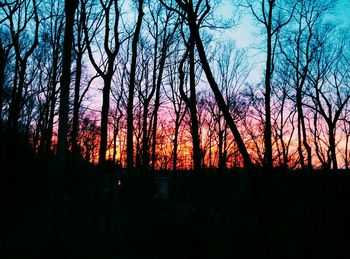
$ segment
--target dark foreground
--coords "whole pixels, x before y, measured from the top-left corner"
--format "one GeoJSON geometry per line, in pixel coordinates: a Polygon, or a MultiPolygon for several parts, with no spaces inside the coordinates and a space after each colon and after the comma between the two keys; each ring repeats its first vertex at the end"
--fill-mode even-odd
{"type": "Polygon", "coordinates": [[[1,201],[1,258],[188,258],[350,258],[350,175],[344,172],[326,172],[316,171],[308,175],[297,172],[278,171],[268,176],[262,172],[256,171],[258,188],[252,189],[250,177],[242,171],[233,171],[221,172],[208,170],[200,175],[189,172],[179,172],[167,179],[169,193],[158,196],[160,187],[155,182],[153,177],[139,177],[143,180],[130,179],[122,175],[120,170],[109,168],[103,176],[97,178],[98,170],[82,162],[69,165],[65,180],[58,184],[57,165],[54,159],[44,160],[35,156],[27,155],[14,168],[15,176],[8,176],[6,171],[1,170],[3,175],[1,201]],[[96,181],[101,181],[100,185],[96,186],[96,181]],[[110,170],[118,173],[110,174],[110,170]]]}

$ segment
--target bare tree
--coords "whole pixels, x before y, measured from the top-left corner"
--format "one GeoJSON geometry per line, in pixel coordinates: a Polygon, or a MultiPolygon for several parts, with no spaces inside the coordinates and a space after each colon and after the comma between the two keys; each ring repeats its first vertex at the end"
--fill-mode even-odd
{"type": "Polygon", "coordinates": [[[99,2],[101,9],[98,13],[94,13],[90,10],[87,14],[87,8],[91,9],[96,8],[91,0],[88,6],[87,6],[88,2],[84,0],[81,8],[82,16],[86,22],[83,24],[83,28],[85,37],[86,47],[88,51],[88,55],[92,65],[97,72],[102,78],[104,83],[103,90],[101,117],[101,125],[100,129],[101,131],[99,155],[99,165],[105,164],[108,133],[108,120],[110,101],[110,95],[112,79],[115,72],[115,62],[122,42],[119,37],[120,35],[119,27],[120,13],[118,4],[118,0],[100,0],[99,2]],[[94,56],[93,45],[94,41],[100,55],[98,58],[94,56]],[[103,33],[103,42],[101,43],[97,38],[101,31],[102,24],[104,24],[104,28],[102,28],[103,33]],[[87,23],[91,20],[93,20],[89,27],[87,23]],[[113,34],[111,34],[111,28],[112,26],[113,34]]]}
{"type": "Polygon", "coordinates": [[[133,134],[133,107],[135,86],[136,70],[136,65],[138,50],[137,52],[138,42],[139,38],[141,29],[142,21],[144,13],[143,12],[143,0],[138,0],[138,13],[135,31],[133,36],[132,43],[132,52],[129,82],[128,104],[127,105],[127,168],[129,173],[133,173],[134,161],[133,163],[134,157],[133,134]]]}
{"type": "Polygon", "coordinates": [[[161,0],[161,2],[171,10],[175,12],[187,22],[196,45],[201,64],[205,73],[210,86],[214,93],[217,102],[219,107],[223,114],[234,136],[243,159],[246,167],[250,170],[253,166],[252,161],[246,147],[235,123],[233,119],[217,84],[210,67],[205,50],[199,31],[203,21],[210,12],[211,7],[209,1],[204,2],[199,0],[195,6],[192,2],[176,0],[176,6],[168,4],[161,0]]]}
{"type": "MultiPolygon", "coordinates": [[[[84,6],[84,1],[80,1],[80,7],[77,8],[76,23],[75,22],[76,30],[76,35],[74,44],[75,48],[74,47],[74,52],[76,56],[75,74],[74,91],[73,114],[72,125],[71,139],[72,145],[72,153],[75,158],[77,157],[79,152],[78,147],[77,139],[79,134],[79,115],[80,105],[82,101],[82,97],[80,90],[81,90],[83,63],[83,56],[87,49],[86,45],[86,41],[84,39],[84,32],[83,27],[86,22],[86,14],[83,10],[84,6]]],[[[84,89],[83,94],[87,92],[88,87],[84,89]]]]}
{"type": "Polygon", "coordinates": [[[16,136],[18,133],[18,123],[23,105],[23,102],[25,89],[28,85],[25,78],[28,61],[38,44],[39,23],[40,23],[37,3],[35,0],[31,1],[24,1],[24,0],[11,5],[12,4],[5,5],[3,11],[6,15],[8,25],[10,32],[13,46],[15,53],[15,74],[11,96],[11,100],[9,108],[8,121],[8,131],[13,137],[14,144],[16,142],[16,136]],[[28,32],[29,26],[34,26],[34,35],[33,39],[28,41],[26,35],[28,32]]]}
{"type": "MultiPolygon", "coordinates": [[[[247,57],[246,52],[243,50],[235,47],[234,43],[227,43],[229,44],[224,44],[218,47],[218,54],[215,61],[214,73],[216,71],[216,78],[217,78],[220,90],[223,94],[226,103],[235,121],[238,122],[245,113],[246,106],[244,103],[244,99],[241,93],[243,85],[247,80],[250,73],[250,69],[246,61],[247,57]]],[[[218,147],[218,169],[225,169],[226,167],[229,155],[228,130],[228,126],[223,117],[223,114],[216,107],[212,107],[211,115],[214,119],[217,125],[218,147]]]]}
{"type": "Polygon", "coordinates": [[[2,112],[3,106],[4,87],[5,81],[5,73],[6,67],[11,49],[12,49],[12,45],[11,42],[7,42],[3,40],[5,35],[2,35],[1,39],[0,40],[0,133],[2,133],[3,127],[3,116],[2,112]]]}
{"type": "MultiPolygon", "coordinates": [[[[116,85],[119,85],[118,89],[113,88],[111,93],[115,102],[115,107],[112,113],[113,125],[113,163],[116,163],[117,149],[117,138],[122,129],[123,125],[125,121],[124,117],[127,105],[125,101],[125,85],[127,69],[128,59],[128,53],[125,54],[126,60],[123,60],[117,69],[117,76],[116,85]]],[[[122,164],[122,149],[120,144],[120,159],[117,164],[122,164]]]]}
{"type": "Polygon", "coordinates": [[[149,10],[152,17],[152,20],[155,25],[154,32],[150,32],[154,40],[154,47],[153,68],[152,83],[155,90],[155,97],[153,113],[152,138],[152,155],[151,159],[152,161],[151,166],[153,172],[155,169],[156,157],[156,153],[158,118],[158,113],[160,106],[160,97],[161,86],[163,79],[163,75],[166,62],[171,45],[174,44],[175,37],[175,33],[179,24],[178,20],[173,20],[173,12],[164,9],[163,5],[158,3],[156,7],[150,6],[154,11],[149,10]],[[175,24],[171,25],[172,20],[175,24]]]}
{"type": "Polygon", "coordinates": [[[273,135],[275,151],[274,157],[276,157],[276,160],[281,168],[295,167],[296,163],[294,157],[294,153],[292,149],[292,143],[294,135],[295,129],[295,122],[296,110],[293,99],[291,101],[291,96],[294,89],[290,84],[290,80],[289,76],[284,75],[289,74],[288,70],[290,70],[288,65],[288,67],[277,72],[279,73],[278,77],[276,80],[276,86],[272,91],[273,95],[272,100],[272,107],[271,112],[273,135]]]}
{"type": "MultiPolygon", "coordinates": [[[[326,44],[323,48],[319,50],[315,57],[315,70],[312,70],[309,77],[312,85],[312,98],[314,106],[306,105],[310,108],[315,110],[315,121],[317,121],[317,116],[320,115],[326,124],[328,137],[326,146],[328,146],[327,154],[325,159],[320,152],[317,141],[315,142],[317,155],[321,161],[329,170],[332,166],[333,170],[338,170],[337,153],[336,148],[337,144],[336,137],[336,132],[338,123],[343,111],[347,104],[350,98],[350,90],[347,81],[349,74],[344,58],[341,52],[335,46],[335,44],[332,40],[330,43],[335,50],[332,50],[330,45],[326,44]]],[[[315,134],[317,137],[317,128],[319,125],[315,124],[315,134]]]]}
{"type": "MultiPolygon", "coordinates": [[[[177,169],[178,157],[178,147],[179,141],[180,127],[184,118],[186,114],[186,109],[184,101],[179,92],[180,82],[179,84],[177,69],[178,69],[178,65],[176,61],[177,57],[173,57],[170,61],[170,63],[167,67],[167,84],[170,88],[169,91],[165,91],[166,95],[170,101],[172,106],[172,111],[170,111],[170,115],[172,118],[174,125],[174,132],[172,137],[173,147],[173,152],[172,156],[173,160],[172,162],[173,168],[174,173],[177,169]]],[[[179,54],[179,49],[177,48],[174,56],[179,54]]]]}
{"type": "Polygon", "coordinates": [[[71,1],[67,0],[65,2],[65,16],[66,14],[65,30],[63,48],[62,67],[63,65],[62,73],[60,81],[60,102],[59,115],[58,138],[58,145],[57,152],[59,157],[64,161],[68,150],[68,124],[69,102],[69,95],[71,76],[71,58],[73,39],[73,34],[74,18],[75,12],[78,6],[78,0],[71,1]]]}
{"type": "Polygon", "coordinates": [[[62,68],[62,42],[64,31],[64,9],[61,4],[54,1],[49,1],[47,9],[47,16],[53,19],[46,19],[42,24],[43,28],[40,43],[44,45],[42,50],[46,61],[47,78],[45,78],[47,86],[44,88],[46,97],[43,118],[43,126],[40,138],[39,152],[49,155],[51,150],[52,139],[54,127],[54,118],[56,114],[56,103],[59,90],[58,86],[62,68]]]}
{"type": "Polygon", "coordinates": [[[266,34],[266,55],[265,78],[265,91],[264,95],[265,99],[265,118],[264,141],[265,147],[264,160],[264,164],[268,172],[272,169],[273,165],[272,148],[272,138],[271,115],[271,95],[272,77],[275,67],[275,58],[278,36],[282,28],[286,26],[291,20],[293,16],[294,10],[298,2],[297,0],[292,6],[290,10],[286,8],[286,2],[274,0],[263,0],[259,1],[255,1],[255,4],[248,2],[248,6],[256,20],[263,25],[264,30],[266,34]]]}
{"type": "Polygon", "coordinates": [[[297,4],[292,23],[291,29],[286,31],[279,43],[280,50],[284,58],[282,62],[287,62],[293,70],[294,75],[292,79],[295,89],[295,101],[297,109],[298,121],[297,125],[298,133],[298,150],[301,167],[305,169],[305,164],[302,146],[303,145],[307,153],[307,167],[310,171],[312,168],[312,148],[308,142],[303,107],[303,96],[304,88],[309,72],[310,65],[313,61],[315,52],[322,46],[324,39],[316,39],[315,34],[323,18],[327,11],[334,6],[335,1],[331,0],[321,2],[313,0],[311,1],[301,1],[297,4]]]}

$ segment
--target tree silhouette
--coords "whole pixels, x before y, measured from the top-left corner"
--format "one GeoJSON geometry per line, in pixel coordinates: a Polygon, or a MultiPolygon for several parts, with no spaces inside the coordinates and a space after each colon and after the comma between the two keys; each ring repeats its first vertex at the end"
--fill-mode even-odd
{"type": "Polygon", "coordinates": [[[129,89],[127,109],[127,166],[129,174],[132,174],[134,165],[134,161],[133,130],[133,109],[134,93],[135,87],[136,67],[137,49],[137,45],[141,29],[142,21],[144,13],[143,12],[143,0],[138,0],[138,13],[135,31],[133,36],[132,45],[132,53],[130,73],[129,84],[129,89]]]}

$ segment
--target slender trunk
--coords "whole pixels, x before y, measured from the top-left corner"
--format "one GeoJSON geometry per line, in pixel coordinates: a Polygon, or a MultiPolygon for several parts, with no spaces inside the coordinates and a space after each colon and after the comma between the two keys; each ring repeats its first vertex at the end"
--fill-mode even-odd
{"type": "Polygon", "coordinates": [[[272,21],[272,5],[270,5],[269,18],[268,26],[267,31],[267,58],[266,62],[265,81],[265,120],[264,139],[265,149],[264,160],[264,164],[266,172],[270,172],[273,166],[272,155],[271,131],[271,87],[272,63],[273,62],[272,57],[272,35],[271,31],[272,21]]]}
{"type": "MultiPolygon", "coordinates": [[[[311,150],[311,146],[308,144],[307,137],[305,122],[302,107],[302,106],[300,103],[300,106],[298,105],[299,112],[298,113],[300,112],[300,116],[299,118],[301,122],[301,126],[303,139],[303,144],[307,152],[307,166],[309,171],[312,170],[312,161],[311,150]]],[[[299,102],[301,103],[301,101],[299,102]]]]}
{"type": "MultiPolygon", "coordinates": [[[[39,154],[45,155],[45,140],[46,142],[48,131],[47,133],[48,126],[49,114],[50,106],[50,102],[49,97],[48,97],[42,111],[41,112],[39,119],[42,119],[41,127],[40,132],[40,141],[38,150],[39,154]]],[[[49,96],[49,84],[47,94],[49,96]]],[[[38,141],[39,139],[39,134],[37,139],[38,141]]]]}
{"type": "Polygon", "coordinates": [[[117,144],[117,139],[118,129],[118,125],[115,129],[114,127],[113,138],[113,164],[117,163],[116,162],[117,144]]]}
{"type": "MultiPolygon", "coordinates": [[[[299,79],[299,74],[296,75],[297,80],[296,95],[296,101],[298,116],[298,128],[299,132],[301,129],[302,138],[302,142],[307,152],[307,166],[308,170],[312,170],[311,146],[308,144],[307,140],[307,136],[305,123],[303,111],[302,98],[302,88],[305,82],[307,74],[304,72],[301,78],[301,82],[299,79]]],[[[304,157],[302,153],[301,144],[301,135],[299,141],[299,146],[300,150],[299,153],[300,159],[302,162],[302,167],[304,170],[305,166],[304,161],[304,157]]],[[[307,65],[305,71],[307,71],[308,66],[307,65]]]]}
{"type": "Polygon", "coordinates": [[[302,117],[301,117],[303,113],[302,114],[301,101],[301,91],[298,87],[296,97],[296,101],[298,117],[298,151],[301,167],[304,171],[305,167],[304,156],[302,150],[302,128],[301,123],[302,117]]]}
{"type": "Polygon", "coordinates": [[[212,137],[213,131],[210,131],[209,136],[209,168],[212,169],[212,137]]]}
{"type": "Polygon", "coordinates": [[[148,172],[149,168],[149,143],[147,126],[148,110],[148,104],[149,106],[148,100],[145,100],[144,107],[142,122],[142,164],[143,172],[146,173],[148,172]]]}
{"type": "Polygon", "coordinates": [[[338,168],[338,166],[336,154],[336,150],[335,133],[335,128],[333,124],[331,122],[328,126],[329,130],[329,146],[331,157],[331,161],[333,164],[332,170],[333,169],[335,172],[338,168]]]}
{"type": "Polygon", "coordinates": [[[178,136],[179,132],[178,115],[175,116],[177,116],[175,125],[175,129],[173,143],[173,171],[174,173],[177,169],[177,165],[178,149],[178,136]]]}
{"type": "Polygon", "coordinates": [[[45,150],[47,155],[50,155],[51,151],[52,140],[53,130],[54,118],[55,114],[56,98],[56,90],[57,84],[55,81],[54,84],[53,84],[50,96],[50,108],[48,120],[47,131],[45,143],[45,150]]]}
{"type": "Polygon", "coordinates": [[[79,117],[79,111],[80,107],[79,103],[80,95],[80,87],[82,71],[82,54],[80,51],[77,56],[76,67],[76,74],[74,92],[74,101],[73,112],[73,116],[72,135],[71,133],[72,139],[72,148],[73,158],[77,158],[79,152],[78,147],[78,143],[79,117]]]}
{"type": "Polygon", "coordinates": [[[224,127],[223,144],[223,169],[226,169],[227,165],[228,158],[227,155],[227,129],[228,131],[227,126],[224,122],[224,127]]]}
{"type": "MultiPolygon", "coordinates": [[[[119,125],[121,118],[122,120],[123,115],[120,109],[119,108],[119,101],[118,103],[118,109],[120,113],[118,117],[115,119],[114,124],[113,141],[113,164],[117,163],[116,162],[117,146],[117,138],[119,131],[119,125]]],[[[120,158],[119,162],[121,162],[121,156],[120,154],[120,158]]],[[[121,146],[120,149],[121,151],[121,146]]]]}
{"type": "Polygon", "coordinates": [[[346,133],[345,151],[345,168],[347,172],[349,169],[349,156],[348,152],[349,146],[349,133],[346,133]]]}
{"type": "Polygon", "coordinates": [[[307,141],[307,137],[305,123],[304,119],[302,117],[302,122],[303,128],[302,126],[303,132],[303,144],[305,147],[307,152],[308,164],[308,170],[311,171],[312,169],[312,158],[311,147],[308,143],[307,141]]]}
{"type": "Polygon", "coordinates": [[[133,112],[134,106],[133,108],[134,94],[135,87],[136,67],[137,49],[137,45],[140,33],[142,22],[143,14],[144,16],[143,9],[143,0],[139,0],[137,24],[132,42],[132,56],[130,74],[129,91],[127,109],[127,168],[129,175],[133,170],[133,160],[134,156],[133,143],[133,112]]]}
{"type": "Polygon", "coordinates": [[[47,124],[47,130],[45,142],[45,151],[47,155],[50,155],[51,149],[53,130],[54,118],[55,114],[56,98],[57,78],[58,55],[58,45],[56,45],[56,51],[54,52],[53,59],[53,70],[51,82],[51,87],[52,87],[49,99],[50,104],[48,121],[47,124]]]}
{"type": "Polygon", "coordinates": [[[280,119],[280,129],[278,135],[279,135],[279,139],[281,143],[282,153],[283,160],[282,164],[283,168],[287,168],[288,166],[288,157],[286,145],[284,142],[283,132],[284,124],[284,111],[285,99],[285,95],[284,95],[282,100],[282,104],[280,119]]]}
{"type": "Polygon", "coordinates": [[[108,118],[109,114],[110,94],[112,76],[108,76],[104,78],[103,97],[103,101],[101,115],[101,122],[100,137],[99,158],[99,164],[101,167],[104,163],[106,159],[107,144],[108,134],[108,118]]]}
{"type": "Polygon", "coordinates": [[[190,40],[189,47],[189,61],[190,65],[189,69],[190,69],[189,73],[190,79],[190,102],[187,104],[189,107],[191,118],[191,129],[193,148],[192,152],[193,152],[194,171],[197,173],[201,172],[201,156],[200,143],[198,131],[199,131],[197,112],[196,88],[195,75],[195,66],[194,49],[195,45],[193,40],[190,40]]]}
{"type": "Polygon", "coordinates": [[[44,154],[45,142],[47,131],[47,126],[48,112],[49,106],[48,108],[48,103],[46,103],[43,108],[39,109],[40,113],[39,115],[38,124],[33,142],[34,143],[34,147],[36,147],[39,141],[38,153],[42,155],[43,154],[44,154]],[[40,142],[39,140],[40,137],[40,142]]]}
{"type": "Polygon", "coordinates": [[[153,122],[152,149],[152,171],[156,170],[155,169],[156,155],[156,144],[158,121],[158,112],[160,105],[160,91],[162,80],[163,74],[166,58],[166,47],[164,47],[162,51],[162,54],[159,67],[159,72],[156,85],[156,93],[154,109],[153,113],[154,119],[153,118],[153,122]]]}
{"type": "Polygon", "coordinates": [[[152,158],[151,156],[152,161],[151,165],[152,169],[152,171],[155,171],[156,155],[157,134],[158,113],[158,112],[160,104],[160,84],[158,88],[158,83],[156,89],[156,94],[153,119],[153,128],[152,133],[153,131],[152,140],[152,158]]]}
{"type": "Polygon", "coordinates": [[[222,131],[220,127],[219,129],[218,136],[218,148],[219,158],[218,167],[219,171],[222,171],[224,169],[223,158],[223,129],[222,131]]]}
{"type": "Polygon", "coordinates": [[[2,136],[3,122],[2,114],[3,102],[4,83],[5,79],[5,75],[6,59],[6,52],[2,45],[2,41],[0,39],[0,136],[2,136]]]}

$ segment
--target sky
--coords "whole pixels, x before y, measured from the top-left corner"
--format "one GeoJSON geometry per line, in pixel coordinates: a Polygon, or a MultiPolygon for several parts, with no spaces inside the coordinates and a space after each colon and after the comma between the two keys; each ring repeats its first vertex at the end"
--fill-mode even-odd
{"type": "MultiPolygon", "coordinates": [[[[244,48],[249,47],[255,42],[256,37],[255,35],[259,32],[259,28],[257,27],[253,17],[249,12],[245,11],[244,13],[240,12],[242,17],[237,21],[238,25],[232,28],[228,34],[226,30],[223,34],[225,38],[230,38],[236,41],[238,47],[244,48]]],[[[334,17],[345,27],[350,27],[350,0],[338,0],[337,4],[334,8],[334,17]]],[[[218,11],[217,9],[218,14],[224,18],[229,18],[233,15],[238,15],[235,12],[235,8],[232,3],[233,2],[228,0],[224,0],[219,4],[218,11]]],[[[242,12],[244,10],[241,8],[242,12]]]]}
{"type": "MultiPolygon", "coordinates": [[[[258,42],[262,42],[262,39],[259,39],[259,34],[260,30],[250,12],[245,8],[237,9],[232,0],[221,0],[217,7],[216,14],[220,19],[225,20],[240,17],[234,21],[236,23],[232,28],[213,31],[214,40],[219,42],[234,41],[238,48],[244,48],[248,50],[248,55],[249,61],[254,68],[251,73],[250,80],[253,84],[262,81],[263,72],[264,55],[259,48],[258,42]]],[[[350,0],[338,0],[337,4],[334,8],[334,18],[344,27],[350,29],[350,0]]],[[[94,87],[90,91],[90,95],[93,100],[89,107],[95,110],[101,110],[102,87],[101,84],[103,84],[102,80],[97,79],[94,83],[94,87]]],[[[128,4],[130,0],[125,0],[124,7],[127,13],[131,14],[135,10],[128,4]]],[[[92,74],[95,73],[93,68],[91,68],[92,74]]]]}
{"type": "MultiPolygon", "coordinates": [[[[221,0],[217,12],[220,17],[228,19],[233,16],[238,16],[238,12],[240,16],[236,23],[238,24],[229,29],[225,29],[216,33],[216,40],[220,41],[231,40],[235,42],[238,48],[244,48],[248,50],[249,62],[251,62],[254,68],[251,73],[250,80],[256,83],[261,81],[263,74],[262,72],[265,59],[258,43],[264,40],[258,37],[261,30],[255,19],[247,8],[241,7],[237,12],[237,7],[235,7],[232,0],[221,0]]],[[[338,0],[337,4],[334,9],[332,16],[340,25],[342,27],[350,31],[350,0],[338,0]]],[[[320,1],[324,0],[317,0],[320,1]]]]}

